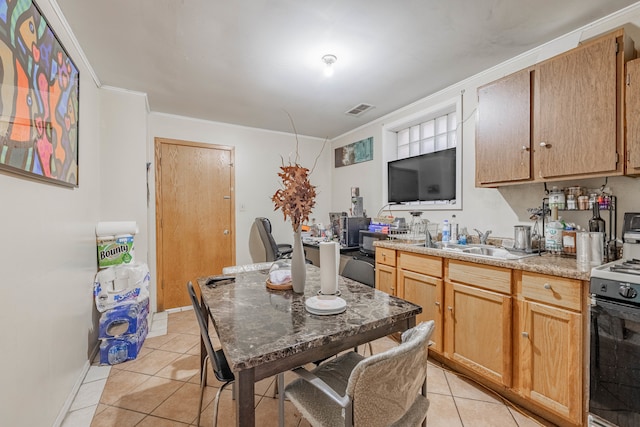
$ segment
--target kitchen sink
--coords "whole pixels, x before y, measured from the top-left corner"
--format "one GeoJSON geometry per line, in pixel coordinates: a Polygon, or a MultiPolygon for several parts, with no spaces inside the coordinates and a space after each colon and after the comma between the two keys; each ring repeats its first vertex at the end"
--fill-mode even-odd
{"type": "MultiPolygon", "coordinates": [[[[515,260],[529,257],[537,255],[537,253],[528,253],[512,249],[483,244],[472,244],[464,245],[451,243],[435,242],[434,248],[449,251],[453,251],[476,256],[496,259],[515,260]]],[[[417,246],[424,246],[423,242],[417,246]]]]}

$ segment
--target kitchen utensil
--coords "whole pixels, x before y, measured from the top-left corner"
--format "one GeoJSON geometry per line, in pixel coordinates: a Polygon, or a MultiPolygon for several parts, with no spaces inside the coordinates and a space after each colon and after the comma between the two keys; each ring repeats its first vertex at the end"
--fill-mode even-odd
{"type": "Polygon", "coordinates": [[[532,247],[531,244],[531,226],[527,225],[515,225],[514,228],[514,249],[518,250],[522,250],[530,252],[532,247]]]}

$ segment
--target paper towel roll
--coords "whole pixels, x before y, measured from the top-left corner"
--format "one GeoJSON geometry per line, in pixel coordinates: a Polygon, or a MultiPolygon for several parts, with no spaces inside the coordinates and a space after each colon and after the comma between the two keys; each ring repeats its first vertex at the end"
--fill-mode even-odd
{"type": "Polygon", "coordinates": [[[96,236],[100,237],[103,236],[108,236],[126,234],[134,235],[138,233],[139,230],[136,221],[117,221],[115,222],[99,222],[96,227],[96,236]]]}
{"type": "Polygon", "coordinates": [[[576,261],[579,271],[587,271],[591,269],[590,263],[591,255],[590,236],[589,232],[577,232],[576,235],[576,261]]]}
{"type": "Polygon", "coordinates": [[[319,244],[320,266],[320,271],[321,293],[327,295],[332,295],[337,293],[338,287],[338,275],[337,260],[339,256],[339,251],[337,243],[333,242],[322,242],[319,244]]]}
{"type": "Polygon", "coordinates": [[[602,264],[603,260],[604,236],[603,232],[589,232],[590,238],[590,264],[593,266],[598,266],[602,264]]]}

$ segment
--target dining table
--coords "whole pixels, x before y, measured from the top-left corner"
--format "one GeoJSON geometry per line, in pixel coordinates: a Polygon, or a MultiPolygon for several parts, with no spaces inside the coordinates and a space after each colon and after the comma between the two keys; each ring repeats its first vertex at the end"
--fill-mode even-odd
{"type": "MultiPolygon", "coordinates": [[[[327,315],[312,314],[306,308],[305,301],[320,294],[320,268],[307,263],[304,293],[296,293],[291,290],[274,290],[266,286],[269,270],[246,271],[234,274],[232,280],[213,282],[210,276],[198,278],[202,311],[206,319],[211,319],[221,346],[229,365],[235,376],[236,410],[236,426],[255,426],[255,408],[254,385],[259,380],[273,376],[312,362],[328,358],[341,352],[389,335],[407,330],[416,325],[416,316],[422,312],[422,307],[342,276],[338,277],[338,297],[346,301],[346,309],[343,313],[327,315]]],[[[207,354],[201,341],[201,360],[207,354]]]]}

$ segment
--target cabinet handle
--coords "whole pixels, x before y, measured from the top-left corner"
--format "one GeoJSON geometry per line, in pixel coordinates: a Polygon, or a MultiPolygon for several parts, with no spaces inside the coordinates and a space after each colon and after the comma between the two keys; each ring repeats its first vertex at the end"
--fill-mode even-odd
{"type": "Polygon", "coordinates": [[[440,303],[439,302],[435,302],[436,307],[437,306],[440,306],[440,303]]]}
{"type": "Polygon", "coordinates": [[[523,145],[522,148],[522,150],[527,151],[531,150],[530,149],[529,147],[523,145]]]}
{"type": "Polygon", "coordinates": [[[545,142],[540,142],[540,147],[549,148],[551,148],[551,145],[545,142]]]}
{"type": "Polygon", "coordinates": [[[526,338],[530,337],[529,336],[528,332],[522,332],[522,337],[526,338]]]}
{"type": "Polygon", "coordinates": [[[550,284],[549,283],[545,283],[544,286],[545,289],[550,290],[552,288],[550,284]]]}
{"type": "Polygon", "coordinates": [[[448,306],[448,310],[451,311],[453,310],[452,306],[448,306]]]}

